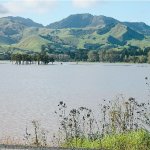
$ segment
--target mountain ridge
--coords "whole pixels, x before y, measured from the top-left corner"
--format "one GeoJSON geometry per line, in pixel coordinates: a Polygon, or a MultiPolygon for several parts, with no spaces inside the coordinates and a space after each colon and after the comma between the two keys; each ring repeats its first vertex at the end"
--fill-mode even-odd
{"type": "MultiPolygon", "coordinates": [[[[83,15],[87,15],[97,18],[102,17],[100,18],[104,17],[102,18],[107,18],[117,21],[117,23],[119,22],[125,24],[125,25],[129,24],[133,24],[135,25],[140,24],[141,26],[145,26],[150,27],[150,25],[149,25],[144,22],[140,22],[134,21],[136,22],[132,21],[133,22],[129,21],[120,21],[112,17],[108,17],[103,15],[93,15],[89,13],[85,13],[81,14],[72,14],[65,18],[61,20],[50,23],[48,25],[44,25],[41,23],[36,22],[29,18],[26,18],[18,16],[12,16],[0,17],[0,20],[3,19],[7,18],[6,19],[18,20],[16,19],[20,20],[29,21],[35,24],[34,27],[49,27],[49,25],[56,23],[57,23],[70,17],[73,16],[80,15],[78,16],[83,15]]],[[[33,25],[30,25],[30,27],[32,26],[33,28],[33,25]]],[[[27,26],[29,27],[28,24],[27,26]]]]}
{"type": "Polygon", "coordinates": [[[96,16],[92,15],[87,13],[83,14],[75,14],[68,16],[68,17],[56,22],[50,24],[45,27],[47,27],[53,29],[71,28],[80,28],[91,27],[95,27],[101,25],[102,27],[105,23],[109,24],[110,20],[111,20],[111,23],[118,23],[119,21],[110,17],[102,16],[104,15],[96,16]],[[83,23],[81,24],[74,24],[76,23],[83,23]],[[108,21],[109,19],[109,22],[108,21]]]}
{"type": "Polygon", "coordinates": [[[49,26],[44,26],[41,24],[35,22],[28,18],[16,17],[11,16],[0,18],[0,45],[4,45],[4,47],[10,47],[13,49],[20,49],[20,51],[36,51],[36,52],[41,50],[41,46],[44,45],[51,44],[52,48],[58,50],[68,50],[69,48],[74,50],[77,49],[99,50],[103,49],[107,49],[123,47],[130,45],[137,46],[141,48],[148,47],[150,46],[150,26],[142,22],[122,22],[118,20],[111,17],[107,17],[102,15],[98,16],[92,15],[87,13],[85,14],[74,14],[67,17],[61,20],[48,25],[49,26]]]}
{"type": "MultiPolygon", "coordinates": [[[[150,35],[150,26],[143,22],[130,22],[128,21],[122,22],[118,20],[111,17],[107,17],[103,15],[93,15],[86,13],[84,14],[75,14],[68,16],[68,17],[56,22],[50,24],[45,27],[47,27],[52,29],[56,29],[71,28],[93,27],[99,27],[99,25],[100,23],[102,27],[103,26],[108,25],[113,23],[114,24],[121,23],[131,28],[132,29],[137,31],[138,32],[142,33],[146,35],[150,35]],[[79,26],[79,27],[74,25],[72,26],[64,26],[64,22],[65,24],[67,20],[67,23],[70,22],[72,23],[74,21],[74,17],[76,20],[78,16],[87,16],[87,14],[90,18],[92,20],[88,22],[90,23],[85,26],[79,26]]],[[[86,20],[80,20],[80,18],[78,18],[78,22],[84,21],[86,20]]]]}

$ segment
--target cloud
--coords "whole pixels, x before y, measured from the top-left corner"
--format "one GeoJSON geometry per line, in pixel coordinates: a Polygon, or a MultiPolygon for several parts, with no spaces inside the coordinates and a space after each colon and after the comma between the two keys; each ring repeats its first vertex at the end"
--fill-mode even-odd
{"type": "Polygon", "coordinates": [[[84,8],[82,9],[91,8],[92,7],[100,4],[100,5],[106,2],[139,2],[142,1],[140,2],[149,1],[150,3],[150,0],[131,0],[133,1],[129,0],[122,0],[124,1],[120,0],[72,0],[72,3],[74,7],[79,8],[84,8]]]}
{"type": "Polygon", "coordinates": [[[101,1],[95,0],[72,0],[73,6],[80,8],[87,8],[91,7],[95,5],[99,2],[101,1]]]}
{"type": "Polygon", "coordinates": [[[58,0],[13,0],[9,1],[3,2],[2,6],[8,10],[9,10],[9,14],[12,15],[17,15],[24,14],[28,13],[37,14],[45,13],[52,9],[53,9],[56,4],[56,1],[58,0]]]}
{"type": "Polygon", "coordinates": [[[0,14],[4,14],[8,13],[8,12],[7,8],[6,8],[2,5],[0,3],[0,14]]]}

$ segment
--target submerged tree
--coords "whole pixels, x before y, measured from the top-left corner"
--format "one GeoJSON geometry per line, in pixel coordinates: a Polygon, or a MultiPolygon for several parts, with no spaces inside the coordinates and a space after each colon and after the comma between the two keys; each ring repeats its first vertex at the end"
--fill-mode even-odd
{"type": "Polygon", "coordinates": [[[21,53],[13,54],[11,56],[11,61],[14,62],[16,63],[14,64],[20,64],[18,65],[24,64],[28,64],[37,63],[38,65],[42,64],[46,64],[45,65],[49,63],[50,62],[53,64],[55,60],[55,59],[54,57],[50,55],[45,52],[40,52],[42,53],[28,54],[19,54],[21,53]]]}

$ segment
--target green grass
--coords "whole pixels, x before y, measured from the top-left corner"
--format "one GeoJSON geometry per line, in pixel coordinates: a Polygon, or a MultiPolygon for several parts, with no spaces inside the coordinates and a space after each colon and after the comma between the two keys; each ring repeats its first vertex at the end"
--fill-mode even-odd
{"type": "Polygon", "coordinates": [[[141,48],[148,47],[150,47],[150,38],[148,37],[147,39],[141,40],[132,40],[128,41],[128,44],[130,44],[134,46],[137,46],[141,48]]]}
{"type": "Polygon", "coordinates": [[[42,38],[39,36],[38,36],[34,35],[36,36],[31,36],[22,40],[21,42],[13,46],[15,47],[26,50],[30,50],[36,52],[40,52],[41,50],[41,45],[49,43],[50,41],[47,40],[42,38]]]}
{"type": "Polygon", "coordinates": [[[111,35],[116,38],[119,39],[123,36],[123,33],[124,35],[127,31],[126,27],[125,26],[121,24],[117,24],[114,28],[113,27],[111,31],[107,33],[109,37],[109,35],[111,35]]]}
{"type": "Polygon", "coordinates": [[[147,132],[143,130],[138,130],[140,131],[134,131],[127,133],[113,135],[104,137],[104,139],[102,139],[102,147],[109,149],[116,150],[143,150],[150,149],[150,134],[147,132]]]}
{"type": "MultiPolygon", "coordinates": [[[[44,28],[36,28],[34,27],[26,28],[23,30],[19,32],[19,36],[18,34],[12,36],[12,38],[16,37],[14,38],[20,37],[20,41],[11,45],[12,41],[11,42],[11,38],[5,37],[0,37],[0,45],[6,45],[18,48],[21,50],[27,50],[35,52],[37,52],[41,51],[41,45],[49,43],[51,43],[51,41],[49,40],[43,39],[45,38],[40,37],[40,35],[45,35],[49,34],[52,36],[57,36],[63,41],[71,45],[72,46],[73,45],[77,47],[78,48],[84,48],[84,44],[88,43],[93,44],[100,44],[105,45],[101,47],[102,49],[114,43],[108,43],[108,38],[110,35],[114,37],[119,40],[122,40],[123,36],[127,31],[127,28],[123,25],[119,24],[114,27],[108,32],[102,35],[97,34],[98,29],[92,29],[90,28],[82,29],[84,31],[84,30],[91,31],[92,30],[94,32],[88,32],[84,34],[78,35],[79,34],[72,35],[71,32],[73,30],[78,32],[78,30],[82,30],[80,29],[61,29],[57,30],[44,28]]],[[[147,37],[142,40],[135,40],[137,39],[128,40],[126,45],[122,46],[123,47],[127,46],[127,44],[129,44],[137,46],[141,48],[148,47],[150,46],[150,37],[147,37]]],[[[118,47],[120,47],[119,44],[118,47]]]]}
{"type": "Polygon", "coordinates": [[[67,143],[63,144],[63,147],[67,147],[82,148],[92,148],[97,149],[101,148],[111,150],[150,150],[150,135],[147,131],[143,130],[140,130],[136,131],[132,131],[130,132],[111,135],[107,135],[103,138],[101,140],[97,140],[93,141],[86,139],[77,139],[77,142],[75,139],[67,143]]]}

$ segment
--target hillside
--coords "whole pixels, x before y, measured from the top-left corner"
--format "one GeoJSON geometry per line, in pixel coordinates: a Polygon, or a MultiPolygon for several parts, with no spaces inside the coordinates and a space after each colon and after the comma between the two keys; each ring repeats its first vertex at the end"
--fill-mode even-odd
{"type": "Polygon", "coordinates": [[[107,26],[114,24],[120,23],[128,27],[137,32],[141,33],[145,35],[150,35],[150,26],[149,26],[142,22],[121,22],[113,18],[104,16],[102,15],[98,16],[94,16],[90,14],[74,14],[76,15],[71,15],[66,18],[54,23],[49,24],[47,27],[53,29],[73,28],[78,28],[95,27],[95,28],[107,26]]]}
{"type": "Polygon", "coordinates": [[[77,28],[94,27],[103,27],[111,24],[115,24],[119,22],[119,21],[116,20],[112,18],[103,16],[94,16],[90,14],[77,14],[75,15],[71,15],[68,17],[58,22],[53,23],[47,26],[48,28],[55,29],[72,28],[77,28]]]}
{"type": "Polygon", "coordinates": [[[142,22],[124,22],[124,26],[125,25],[134,30],[145,35],[150,35],[150,26],[149,26],[142,22]]]}
{"type": "Polygon", "coordinates": [[[1,47],[0,52],[4,51],[8,51],[8,49],[13,51],[17,50],[18,51],[28,51],[39,52],[42,45],[49,45],[53,49],[57,51],[65,51],[78,49],[83,48],[89,50],[99,50],[106,49],[106,50],[114,48],[116,49],[125,47],[129,44],[133,46],[137,46],[141,48],[150,47],[150,27],[144,23],[138,22],[140,23],[134,22],[121,22],[115,19],[109,17],[101,16],[103,15],[98,16],[94,16],[90,14],[75,14],[77,15],[72,15],[62,20],[48,25],[44,27],[44,26],[29,19],[18,17],[13,17],[9,16],[9,17],[0,18],[0,43],[1,47]]]}
{"type": "Polygon", "coordinates": [[[34,27],[43,27],[42,25],[34,22],[32,20],[19,17],[13,17],[9,16],[9,17],[0,18],[0,43],[3,44],[14,44],[18,42],[22,39],[22,35],[25,28],[34,27]]]}

